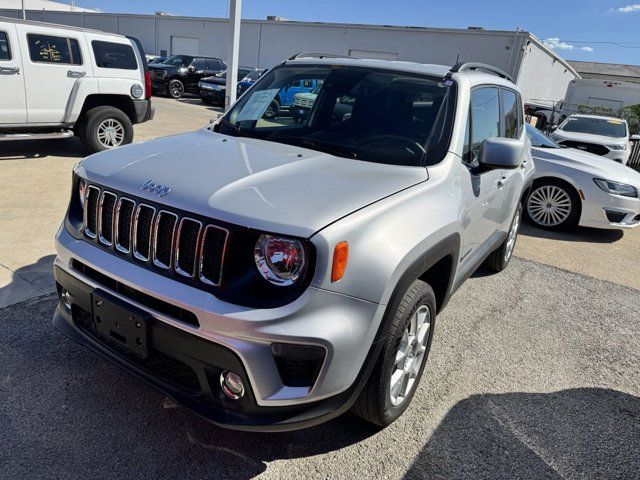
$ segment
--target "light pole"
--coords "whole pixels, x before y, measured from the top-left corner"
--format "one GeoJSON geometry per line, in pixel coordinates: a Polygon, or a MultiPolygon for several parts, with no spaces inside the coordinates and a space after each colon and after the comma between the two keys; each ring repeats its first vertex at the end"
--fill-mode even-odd
{"type": "Polygon", "coordinates": [[[237,87],[238,80],[237,75],[239,56],[240,28],[241,24],[241,12],[242,0],[229,0],[228,42],[227,61],[226,83],[225,110],[229,109],[236,99],[237,87]]]}

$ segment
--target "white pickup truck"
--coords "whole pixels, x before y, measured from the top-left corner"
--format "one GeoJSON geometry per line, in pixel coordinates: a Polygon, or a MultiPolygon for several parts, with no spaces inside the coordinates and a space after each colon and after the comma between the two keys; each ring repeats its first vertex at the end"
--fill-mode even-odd
{"type": "Polygon", "coordinates": [[[133,125],[152,119],[154,110],[151,105],[151,81],[142,47],[137,39],[93,30],[0,17],[0,87],[2,94],[0,113],[0,141],[57,138],[66,138],[77,135],[89,152],[93,153],[130,143],[133,139],[133,125]]]}

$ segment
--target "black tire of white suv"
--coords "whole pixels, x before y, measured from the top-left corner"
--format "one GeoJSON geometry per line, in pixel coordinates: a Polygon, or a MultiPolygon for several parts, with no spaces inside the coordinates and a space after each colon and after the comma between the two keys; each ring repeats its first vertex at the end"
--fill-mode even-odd
{"type": "Polygon", "coordinates": [[[367,421],[384,427],[389,425],[399,417],[407,408],[417,388],[427,362],[433,336],[436,312],[436,304],[435,295],[431,286],[417,279],[410,286],[401,301],[395,313],[377,362],[366,384],[352,408],[353,413],[367,421]],[[407,381],[407,387],[403,392],[395,391],[392,385],[393,376],[400,377],[403,386],[407,381]],[[422,316],[422,322],[417,318],[422,316]],[[409,375],[406,380],[404,375],[409,375]]]}
{"type": "Polygon", "coordinates": [[[90,153],[95,153],[131,143],[134,135],[133,126],[129,117],[122,111],[114,107],[108,106],[100,106],[91,109],[87,112],[82,121],[79,129],[80,139],[84,147],[90,153]]]}
{"type": "Polygon", "coordinates": [[[514,250],[521,223],[523,206],[519,205],[513,217],[507,237],[501,245],[488,256],[484,263],[485,267],[496,272],[502,272],[508,265],[513,255],[514,250]]]}

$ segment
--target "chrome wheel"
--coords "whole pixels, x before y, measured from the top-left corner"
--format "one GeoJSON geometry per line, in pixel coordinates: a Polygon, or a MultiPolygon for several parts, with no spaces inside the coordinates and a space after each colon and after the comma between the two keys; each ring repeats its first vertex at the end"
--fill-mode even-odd
{"type": "Polygon", "coordinates": [[[508,262],[511,257],[513,253],[517,238],[519,230],[521,218],[521,209],[517,208],[508,236],[505,251],[505,262],[508,262]]]}
{"type": "Polygon", "coordinates": [[[421,305],[414,313],[402,337],[396,354],[394,366],[390,381],[390,398],[392,406],[398,406],[409,396],[415,386],[420,370],[425,358],[431,325],[431,310],[425,305],[421,305]]]}
{"type": "Polygon", "coordinates": [[[571,214],[572,206],[571,198],[567,192],[561,188],[555,185],[544,185],[539,187],[531,193],[527,202],[527,211],[532,220],[542,226],[549,227],[558,226],[567,220],[571,214]]]}
{"type": "Polygon", "coordinates": [[[176,99],[182,97],[184,93],[184,88],[181,82],[179,81],[172,81],[169,86],[169,93],[171,97],[176,99]]]}
{"type": "Polygon", "coordinates": [[[98,141],[103,147],[108,149],[120,146],[124,140],[125,134],[125,130],[123,125],[120,121],[110,118],[103,121],[98,125],[97,134],[98,141]]]}

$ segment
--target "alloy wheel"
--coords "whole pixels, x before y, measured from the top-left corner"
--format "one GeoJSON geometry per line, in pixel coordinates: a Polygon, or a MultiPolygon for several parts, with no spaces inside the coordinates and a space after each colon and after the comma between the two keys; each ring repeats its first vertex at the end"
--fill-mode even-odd
{"type": "Polygon", "coordinates": [[[522,209],[518,208],[512,222],[511,228],[508,235],[505,252],[505,262],[508,262],[511,257],[513,253],[517,238],[519,230],[521,218],[521,210],[522,209]]]}
{"type": "Polygon", "coordinates": [[[125,136],[125,130],[123,124],[119,121],[113,118],[109,118],[98,124],[97,133],[98,142],[104,147],[108,149],[117,147],[121,145],[125,136]]]}
{"type": "Polygon", "coordinates": [[[172,82],[170,85],[169,89],[171,97],[175,98],[179,98],[183,96],[184,90],[182,84],[179,82],[172,82]]]}
{"type": "Polygon", "coordinates": [[[396,354],[394,368],[390,380],[390,399],[393,406],[397,406],[403,403],[405,399],[409,397],[416,383],[418,375],[425,358],[431,325],[431,311],[426,305],[421,305],[413,314],[402,337],[396,354]]]}
{"type": "Polygon", "coordinates": [[[571,213],[572,205],[570,196],[565,190],[555,185],[544,185],[539,187],[531,193],[527,202],[527,210],[532,220],[542,226],[549,227],[558,226],[567,220],[571,213]]]}

